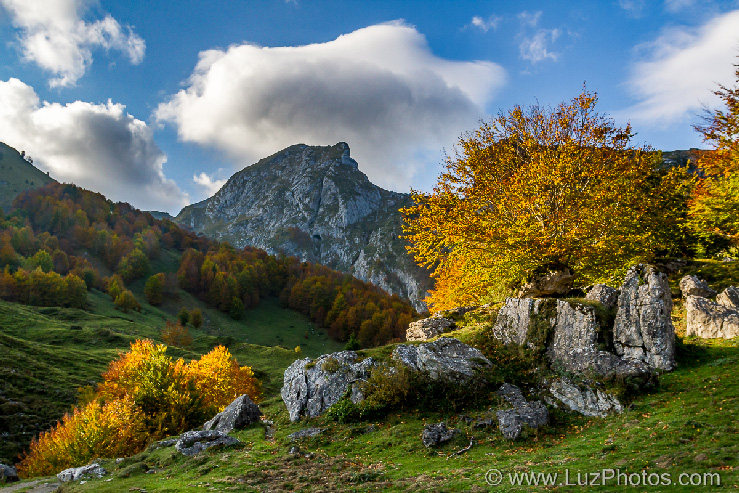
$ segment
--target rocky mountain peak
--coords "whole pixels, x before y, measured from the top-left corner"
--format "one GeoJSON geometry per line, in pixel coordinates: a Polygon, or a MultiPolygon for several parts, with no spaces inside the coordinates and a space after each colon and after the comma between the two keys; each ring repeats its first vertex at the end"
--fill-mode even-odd
{"type": "Polygon", "coordinates": [[[371,183],[351,156],[348,143],[340,142],[332,146],[293,145],[239,171],[211,198],[184,208],[175,220],[189,228],[240,247],[249,245],[265,249],[271,253],[283,253],[328,266],[351,274],[411,300],[419,311],[426,309],[422,301],[430,287],[429,272],[416,266],[399,237],[402,221],[399,209],[410,203],[410,195],[385,190],[371,183]]]}

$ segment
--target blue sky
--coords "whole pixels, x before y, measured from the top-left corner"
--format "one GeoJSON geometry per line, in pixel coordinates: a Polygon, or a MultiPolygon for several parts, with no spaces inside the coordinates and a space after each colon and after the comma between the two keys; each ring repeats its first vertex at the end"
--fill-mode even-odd
{"type": "Polygon", "coordinates": [[[739,48],[739,1],[655,0],[562,1],[334,1],[298,0],[113,2],[105,0],[0,0],[0,140],[32,155],[36,165],[61,181],[72,182],[142,208],[176,212],[183,206],[210,196],[229,175],[292,143],[327,145],[346,140],[361,168],[373,182],[396,191],[429,190],[441,170],[444,151],[451,152],[460,133],[476,129],[479,121],[517,104],[556,104],[578,95],[584,83],[599,95],[599,109],[624,124],[629,120],[637,133],[636,142],[667,150],[702,146],[692,127],[703,107],[718,104],[712,93],[718,82],[731,86],[739,48]]]}

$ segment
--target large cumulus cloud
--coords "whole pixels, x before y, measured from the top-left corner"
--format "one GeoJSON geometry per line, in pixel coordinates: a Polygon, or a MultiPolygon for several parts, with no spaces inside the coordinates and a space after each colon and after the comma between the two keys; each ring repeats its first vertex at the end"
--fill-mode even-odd
{"type": "Polygon", "coordinates": [[[121,26],[117,20],[107,14],[103,19],[89,22],[80,18],[89,5],[87,0],[0,0],[0,6],[4,7],[10,15],[14,26],[20,29],[19,37],[20,51],[25,59],[56,75],[49,83],[52,87],[73,85],[85,72],[86,68],[92,61],[92,50],[96,48],[119,51],[126,55],[133,64],[139,64],[143,58],[145,50],[145,41],[128,27],[121,26]]]}
{"type": "Polygon", "coordinates": [[[432,54],[424,36],[400,21],[364,28],[325,43],[294,47],[263,47],[247,44],[232,46],[226,50],[210,50],[202,52],[198,63],[185,88],[160,105],[156,112],[158,120],[175,124],[181,139],[222,150],[243,166],[295,143],[326,145],[347,141],[360,167],[374,182],[391,189],[407,189],[415,175],[425,172],[431,158],[438,165],[441,148],[453,145],[461,132],[475,128],[493,94],[504,83],[505,71],[496,64],[480,61],[470,62],[445,60],[432,54]]]}
{"type": "Polygon", "coordinates": [[[25,151],[35,159],[34,163],[60,181],[70,182],[102,193],[112,200],[129,202],[142,209],[176,211],[188,202],[188,198],[173,181],[165,177],[162,169],[166,156],[154,141],[151,130],[145,123],[126,113],[123,105],[113,103],[95,104],[79,101],[63,105],[58,103],[41,102],[32,87],[12,77],[9,81],[0,81],[0,135],[6,144],[25,151]]]}
{"type": "Polygon", "coordinates": [[[712,93],[721,84],[732,86],[734,82],[735,63],[739,54],[739,9],[714,17],[698,28],[672,27],[662,32],[655,41],[639,48],[646,54],[635,64],[628,82],[628,87],[639,102],[626,110],[619,112],[619,116],[650,124],[667,125],[689,119],[701,112],[703,106],[712,106],[720,102],[712,93]]]}

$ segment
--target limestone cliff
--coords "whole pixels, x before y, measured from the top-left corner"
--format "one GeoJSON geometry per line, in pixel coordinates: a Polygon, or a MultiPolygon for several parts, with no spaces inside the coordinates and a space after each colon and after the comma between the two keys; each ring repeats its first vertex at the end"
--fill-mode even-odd
{"type": "Polygon", "coordinates": [[[289,147],[238,172],[211,198],[184,208],[175,219],[180,224],[214,238],[227,241],[238,247],[249,245],[265,249],[271,253],[283,252],[308,261],[320,263],[375,284],[390,292],[409,299],[420,312],[425,310],[423,299],[430,286],[428,271],[417,267],[405,249],[405,242],[398,238],[401,233],[401,216],[398,209],[410,203],[410,195],[385,190],[372,184],[350,156],[349,146],[343,142],[332,146],[322,147],[299,144],[289,147]]]}

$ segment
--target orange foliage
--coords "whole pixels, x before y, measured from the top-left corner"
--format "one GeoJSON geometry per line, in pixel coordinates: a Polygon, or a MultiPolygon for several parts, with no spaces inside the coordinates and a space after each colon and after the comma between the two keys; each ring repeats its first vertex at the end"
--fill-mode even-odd
{"type": "Polygon", "coordinates": [[[192,338],[187,327],[179,323],[175,324],[170,321],[166,321],[166,325],[161,334],[162,340],[169,345],[179,347],[189,347],[192,342],[192,338]]]}
{"type": "Polygon", "coordinates": [[[241,395],[248,394],[253,401],[257,402],[261,396],[259,383],[254,377],[252,370],[248,366],[240,367],[233,358],[228,349],[223,346],[218,346],[209,353],[203,356],[197,361],[193,360],[187,367],[187,372],[193,379],[198,390],[201,394],[205,404],[217,407],[219,411],[223,410],[232,400],[241,395]]]}

